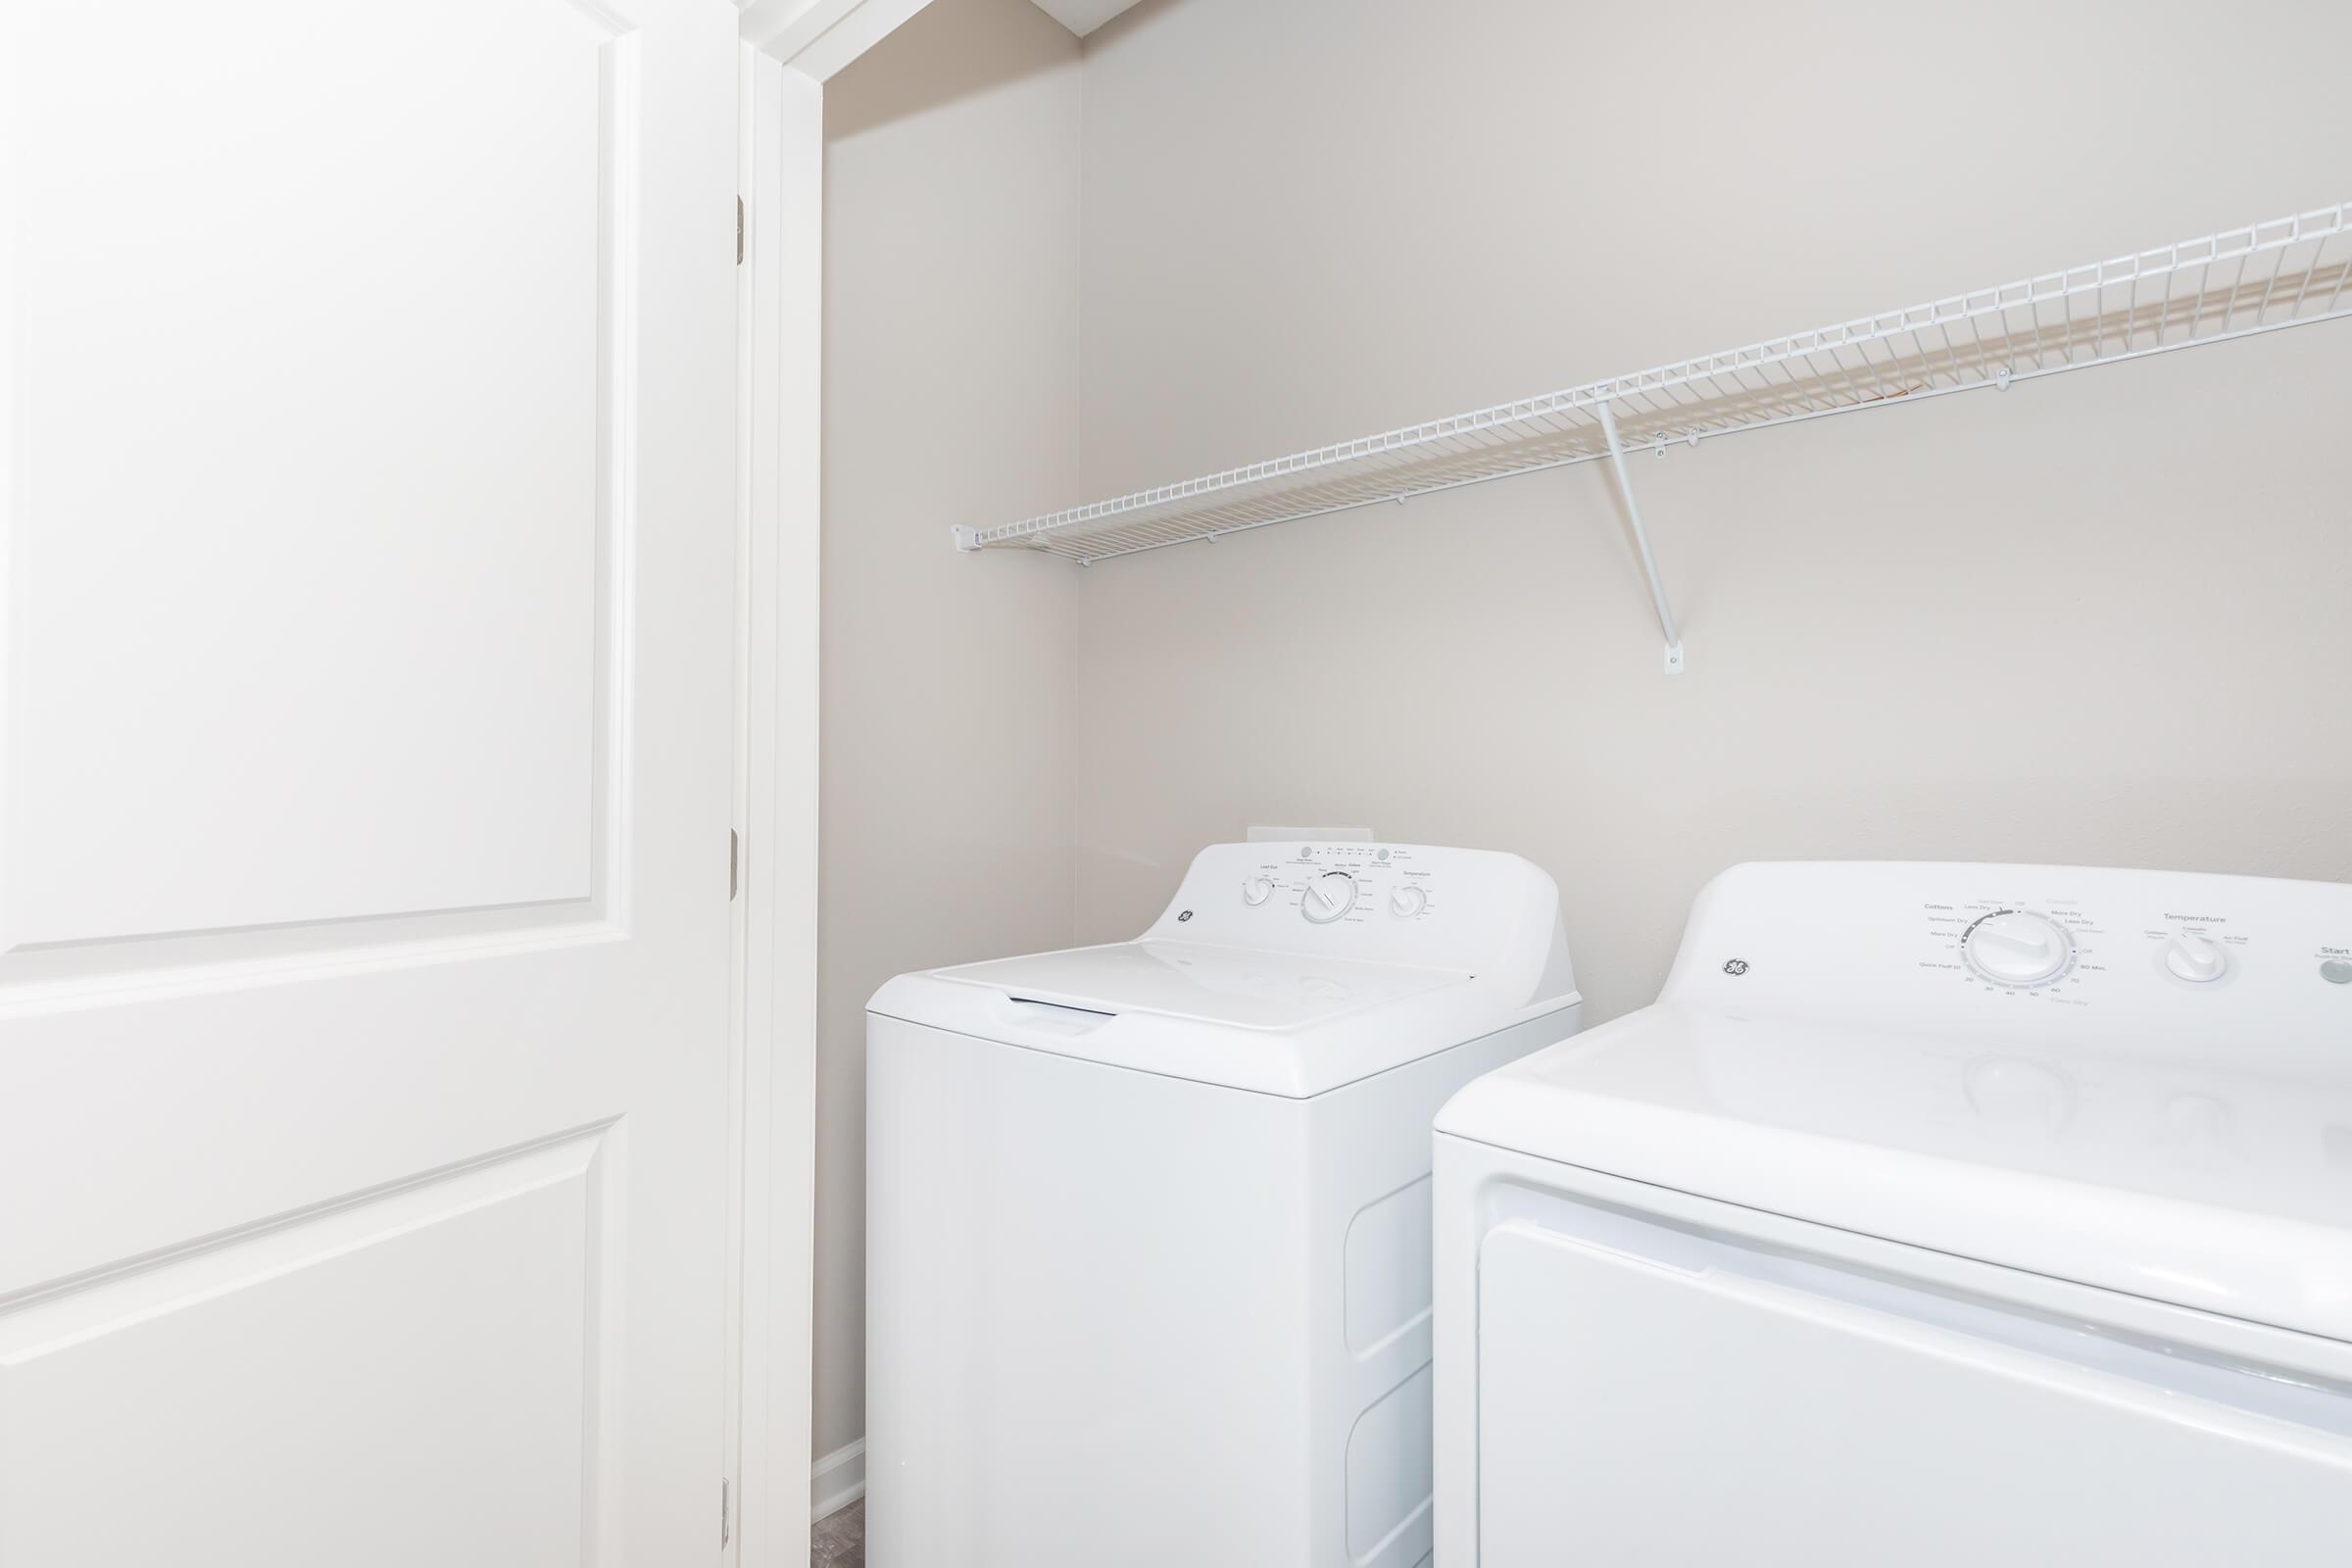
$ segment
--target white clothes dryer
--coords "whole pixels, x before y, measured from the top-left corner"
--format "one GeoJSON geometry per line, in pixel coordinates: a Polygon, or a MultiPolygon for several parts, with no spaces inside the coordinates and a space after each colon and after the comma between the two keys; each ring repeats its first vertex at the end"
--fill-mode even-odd
{"type": "Polygon", "coordinates": [[[2222,876],[1984,864],[1778,864],[1736,867],[1703,891],[1659,1003],[1495,1071],[1456,1096],[1437,1121],[1438,1568],[1563,1568],[1725,1562],[1815,1568],[1979,1568],[1983,1565],[2333,1568],[2352,1561],[2352,886],[2222,876]]]}

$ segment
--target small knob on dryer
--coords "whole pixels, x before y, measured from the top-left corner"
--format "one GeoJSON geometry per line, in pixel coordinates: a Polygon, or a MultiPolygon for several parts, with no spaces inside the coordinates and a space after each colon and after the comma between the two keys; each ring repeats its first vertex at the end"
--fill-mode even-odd
{"type": "Polygon", "coordinates": [[[2184,981],[2201,984],[2219,980],[2228,970],[2228,958],[2221,946],[2204,937],[2188,933],[2179,933],[2170,940],[2165,956],[2165,964],[2170,973],[2184,981]]]}

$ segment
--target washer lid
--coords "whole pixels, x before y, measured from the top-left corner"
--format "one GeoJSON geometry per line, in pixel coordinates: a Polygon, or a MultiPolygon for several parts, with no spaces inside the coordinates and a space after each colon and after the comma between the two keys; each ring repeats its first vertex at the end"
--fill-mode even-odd
{"type": "Polygon", "coordinates": [[[2274,1062],[2143,1056],[2121,1051],[2059,1050],[1996,1036],[1913,1033],[1833,1019],[1739,1014],[1667,1003],[1634,1013],[1490,1074],[1459,1093],[1437,1118],[1442,1133],[1823,1225],[2272,1325],[2352,1341],[2352,1081],[2280,1073],[2274,1062]]]}
{"type": "Polygon", "coordinates": [[[1296,1098],[1312,1097],[1536,1016],[1575,1006],[1575,996],[1533,999],[1502,994],[1466,972],[1152,939],[985,962],[897,977],[867,1004],[870,1013],[991,1041],[1207,1084],[1296,1098]]]}
{"type": "Polygon", "coordinates": [[[1349,842],[1336,845],[1211,845],[1197,855],[1160,917],[1137,941],[982,962],[897,977],[868,1002],[869,1012],[973,1037],[1197,1082],[1295,1098],[1318,1095],[1539,1016],[1556,1016],[1560,1035],[1573,1032],[1579,1001],[1551,877],[1517,856],[1442,847],[1349,842]]]}
{"type": "Polygon", "coordinates": [[[936,978],[991,988],[1016,998],[1113,1014],[1152,1013],[1178,1019],[1257,1030],[1295,1030],[1365,1007],[1385,1004],[1444,987],[1466,985],[1472,977],[1463,972],[1150,939],[1098,947],[1020,956],[932,971],[936,978]]]}

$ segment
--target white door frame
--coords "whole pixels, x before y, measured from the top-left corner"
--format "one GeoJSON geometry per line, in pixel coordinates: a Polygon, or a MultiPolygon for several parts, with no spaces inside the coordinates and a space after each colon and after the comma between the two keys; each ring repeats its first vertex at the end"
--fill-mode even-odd
{"type": "Polygon", "coordinates": [[[746,875],[739,938],[744,945],[739,1127],[741,1259],[733,1305],[740,1371],[730,1468],[740,1483],[732,1548],[746,1568],[798,1568],[807,1561],[810,1498],[817,953],[819,599],[821,503],[823,83],[931,2],[927,0],[742,0],[739,109],[745,227],[740,401],[745,570],[743,767],[739,785],[746,875]]]}

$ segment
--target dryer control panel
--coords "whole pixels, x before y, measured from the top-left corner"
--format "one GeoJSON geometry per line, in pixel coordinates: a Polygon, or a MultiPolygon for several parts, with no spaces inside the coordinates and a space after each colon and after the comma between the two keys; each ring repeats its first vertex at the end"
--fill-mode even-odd
{"type": "Polygon", "coordinates": [[[1781,1013],[1803,1013],[1927,1031],[1957,1030],[2093,1047],[2103,1040],[2137,1055],[2155,1050],[2207,1057],[2217,1050],[2280,1050],[2352,1067],[2352,885],[2246,877],[2035,865],[1908,862],[1745,864],[1723,874],[1700,895],[1664,998],[1781,1013]]]}
{"type": "MultiPolygon", "coordinates": [[[[2091,1183],[2101,1189],[2191,1199],[2207,1211],[2317,1218],[2339,1228],[2352,1206],[2352,885],[2260,878],[2020,864],[1786,863],[1741,865],[1701,892],[1659,1005],[1645,1011],[1646,1043],[1629,1030],[1614,1064],[1660,1094],[1845,1145],[1880,1146],[2091,1183]]],[[[1563,1057],[1558,1071],[1600,1082],[1609,1055],[1563,1057]]]]}

